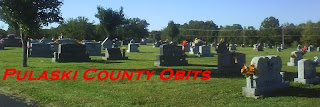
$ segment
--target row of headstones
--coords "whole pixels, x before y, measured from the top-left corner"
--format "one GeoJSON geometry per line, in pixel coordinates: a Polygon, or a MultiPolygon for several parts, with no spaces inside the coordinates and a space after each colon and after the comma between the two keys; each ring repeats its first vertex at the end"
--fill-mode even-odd
{"type": "MultiPolygon", "coordinates": [[[[284,81],[284,74],[285,73],[281,72],[282,65],[280,56],[272,55],[270,56],[264,56],[254,57],[251,62],[256,68],[256,71],[254,75],[246,78],[246,86],[242,88],[242,94],[248,97],[252,97],[257,98],[263,95],[266,95],[282,89],[287,88],[291,85],[288,81],[284,81]]],[[[298,61],[298,78],[294,78],[294,82],[302,83],[305,84],[309,84],[317,82],[319,82],[319,78],[316,75],[316,69],[317,63],[311,60],[303,59],[302,59],[298,61]]]]}

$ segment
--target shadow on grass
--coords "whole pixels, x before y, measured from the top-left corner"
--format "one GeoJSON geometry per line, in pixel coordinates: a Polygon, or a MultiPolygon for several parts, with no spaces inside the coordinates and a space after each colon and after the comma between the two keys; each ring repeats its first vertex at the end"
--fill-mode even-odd
{"type": "Polygon", "coordinates": [[[138,52],[141,53],[155,53],[153,52],[138,52]]]}
{"type": "Polygon", "coordinates": [[[101,60],[92,60],[88,63],[102,63],[106,64],[117,63],[122,63],[124,62],[119,62],[116,60],[107,60],[109,61],[101,60]]]}
{"type": "MultiPolygon", "coordinates": [[[[283,78],[287,81],[293,81],[295,77],[296,79],[298,76],[298,72],[285,72],[285,78],[283,78]]],[[[320,72],[316,72],[316,75],[319,76],[320,76],[320,72]]],[[[282,70],[282,72],[283,72],[283,71],[282,70]]]]}
{"type": "Polygon", "coordinates": [[[281,96],[296,97],[300,97],[315,98],[320,98],[320,89],[318,88],[309,89],[311,88],[292,87],[292,85],[290,88],[280,91],[274,93],[267,96],[265,97],[277,97],[281,96]]]}
{"type": "Polygon", "coordinates": [[[199,64],[188,64],[188,66],[195,66],[208,67],[217,67],[217,65],[211,65],[199,64]]]}

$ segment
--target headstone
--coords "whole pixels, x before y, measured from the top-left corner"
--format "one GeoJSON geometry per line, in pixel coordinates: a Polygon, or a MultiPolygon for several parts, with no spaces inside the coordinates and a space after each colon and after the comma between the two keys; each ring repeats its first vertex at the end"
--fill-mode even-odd
{"type": "Polygon", "coordinates": [[[201,57],[213,57],[213,54],[211,54],[211,47],[207,45],[201,45],[203,46],[199,46],[199,52],[198,56],[201,57]]]}
{"type": "Polygon", "coordinates": [[[0,45],[0,50],[4,50],[4,46],[1,42],[0,45]]]}
{"type": "Polygon", "coordinates": [[[153,47],[160,47],[161,43],[159,41],[155,41],[153,45],[153,47]]]}
{"type": "Polygon", "coordinates": [[[140,45],[147,45],[147,43],[146,39],[143,38],[140,43],[140,45]]]}
{"type": "Polygon", "coordinates": [[[99,43],[87,42],[85,43],[84,43],[86,47],[86,50],[90,57],[91,56],[101,56],[102,55],[101,52],[101,44],[99,43]]]}
{"type": "Polygon", "coordinates": [[[108,60],[125,60],[129,58],[127,57],[125,57],[122,53],[121,55],[121,51],[120,48],[108,48],[110,49],[105,49],[105,57],[104,57],[101,59],[108,60]]]}
{"type": "Polygon", "coordinates": [[[270,56],[266,56],[254,57],[251,62],[256,68],[256,72],[251,77],[247,77],[246,80],[246,87],[242,87],[242,94],[247,97],[251,97],[256,98],[260,97],[264,95],[267,95],[279,90],[287,88],[290,86],[290,83],[286,81],[283,81],[283,77],[280,72],[282,67],[281,57],[274,55],[270,56]]]}
{"type": "Polygon", "coordinates": [[[269,48],[268,45],[269,44],[263,43],[264,47],[263,45],[264,48],[269,48]]]}
{"type": "Polygon", "coordinates": [[[10,37],[2,39],[4,40],[3,43],[4,46],[7,47],[21,47],[22,46],[21,41],[21,39],[18,39],[13,37],[10,37]]]}
{"type": "Polygon", "coordinates": [[[191,46],[190,49],[189,54],[197,54],[195,55],[199,54],[199,44],[196,44],[191,42],[191,46]]]}
{"type": "Polygon", "coordinates": [[[188,43],[187,44],[184,51],[186,52],[190,52],[190,49],[191,45],[192,44],[188,43]]]}
{"type": "Polygon", "coordinates": [[[216,45],[214,41],[211,45],[211,47],[216,47],[216,45]]]}
{"type": "Polygon", "coordinates": [[[186,56],[182,50],[182,47],[180,46],[178,46],[170,44],[164,44],[160,46],[160,55],[157,55],[156,60],[154,63],[155,66],[183,66],[188,65],[188,61],[186,60],[186,56]]]}
{"type": "Polygon", "coordinates": [[[138,48],[139,46],[140,45],[136,44],[133,42],[134,43],[129,43],[128,46],[127,52],[139,52],[138,48]]]}
{"type": "Polygon", "coordinates": [[[263,47],[260,43],[257,47],[257,51],[264,51],[263,48],[263,47]]]}
{"type": "Polygon", "coordinates": [[[234,52],[237,50],[236,47],[235,43],[234,45],[233,43],[230,48],[229,46],[229,51],[234,52]]]}
{"type": "Polygon", "coordinates": [[[246,55],[242,53],[234,52],[230,53],[224,53],[218,54],[218,71],[224,73],[241,73],[239,72],[245,63],[246,61],[246,55]]]}
{"type": "Polygon", "coordinates": [[[277,49],[277,52],[281,52],[281,48],[279,46],[277,49]]]}
{"type": "Polygon", "coordinates": [[[320,47],[317,47],[317,52],[320,52],[320,47]]]}
{"type": "Polygon", "coordinates": [[[119,41],[117,39],[114,43],[114,47],[120,47],[121,45],[119,41]]]}
{"type": "Polygon", "coordinates": [[[51,47],[51,45],[49,44],[35,43],[31,43],[30,47],[31,45],[30,49],[27,50],[30,51],[26,53],[28,53],[28,57],[43,57],[52,58],[53,54],[51,47]]]}
{"type": "Polygon", "coordinates": [[[254,44],[253,46],[253,50],[257,50],[257,44],[254,44]]]}
{"type": "Polygon", "coordinates": [[[123,40],[122,43],[122,45],[128,45],[128,41],[127,40],[123,40]]]}
{"type": "Polygon", "coordinates": [[[114,47],[113,46],[113,42],[108,38],[107,38],[102,42],[101,46],[102,44],[103,49],[110,48],[114,47]]]}
{"type": "Polygon", "coordinates": [[[218,46],[217,47],[217,53],[228,53],[229,52],[225,43],[223,41],[221,44],[220,42],[218,46]]]}
{"type": "Polygon", "coordinates": [[[59,47],[58,52],[54,52],[54,57],[52,59],[53,62],[86,62],[90,61],[89,55],[88,54],[86,50],[86,46],[82,44],[59,44],[59,47]]]}
{"type": "Polygon", "coordinates": [[[294,82],[296,82],[304,84],[312,84],[318,82],[319,82],[319,77],[316,76],[316,65],[314,61],[306,59],[302,59],[298,61],[298,78],[294,78],[294,82]]]}
{"type": "Polygon", "coordinates": [[[300,44],[297,46],[297,51],[302,51],[302,47],[303,48],[300,44]]]}
{"type": "Polygon", "coordinates": [[[309,52],[313,52],[315,50],[313,45],[310,45],[307,50],[309,52]]]}
{"type": "Polygon", "coordinates": [[[302,59],[303,59],[302,52],[300,51],[294,51],[292,52],[291,53],[290,58],[290,62],[287,63],[287,66],[297,66],[298,65],[298,61],[302,59]]]}
{"type": "Polygon", "coordinates": [[[282,50],[287,49],[285,45],[283,44],[280,45],[280,46],[282,50]]]}

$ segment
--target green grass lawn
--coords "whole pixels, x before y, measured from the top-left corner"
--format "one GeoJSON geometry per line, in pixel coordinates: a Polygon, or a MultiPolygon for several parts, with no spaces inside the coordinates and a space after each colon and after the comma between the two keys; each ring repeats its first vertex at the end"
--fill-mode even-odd
{"type": "MultiPolygon", "coordinates": [[[[281,52],[276,52],[276,49],[267,49],[263,52],[259,52],[255,51],[251,48],[237,48],[239,52],[246,54],[247,65],[249,65],[253,56],[278,55],[281,57],[283,66],[281,70],[287,72],[286,80],[291,82],[291,87],[274,95],[260,99],[245,98],[242,94],[242,89],[246,84],[245,79],[242,75],[226,74],[213,74],[209,80],[202,82],[199,76],[196,81],[190,80],[175,81],[173,80],[164,81],[159,78],[159,72],[167,67],[156,67],[153,65],[157,55],[159,55],[160,48],[154,48],[150,45],[142,45],[139,47],[140,53],[126,53],[130,60],[104,61],[99,56],[91,57],[92,62],[74,63],[55,63],[51,62],[51,58],[28,58],[28,67],[24,68],[21,67],[21,48],[14,48],[6,47],[6,50],[0,50],[0,76],[2,79],[6,68],[14,68],[18,70],[34,70],[34,77],[39,76],[44,69],[50,72],[56,70],[78,70],[79,72],[76,81],[59,80],[55,81],[47,81],[43,80],[37,81],[17,81],[15,76],[9,77],[5,81],[1,80],[0,85],[0,93],[19,97],[24,99],[29,103],[35,103],[40,106],[215,106],[305,106],[312,106],[320,104],[320,85],[304,85],[293,83],[293,78],[297,77],[297,67],[289,67],[285,64],[289,61],[290,53],[296,48],[290,48],[281,52]],[[157,70],[157,73],[154,74],[149,81],[145,80],[147,76],[142,74],[142,79],[138,81],[134,80],[120,80],[114,81],[108,80],[100,81],[96,79],[91,81],[87,81],[82,78],[82,74],[89,68],[94,68],[100,70],[157,70]]],[[[191,66],[176,66],[168,68],[183,70],[212,70],[217,68],[217,55],[214,57],[206,57],[200,58],[193,55],[188,55],[188,61],[191,66]]],[[[303,57],[306,59],[313,59],[314,56],[320,56],[319,52],[309,52],[303,57]]],[[[319,66],[316,73],[319,77],[319,66]]],[[[93,77],[98,74],[90,73],[93,77]]]]}

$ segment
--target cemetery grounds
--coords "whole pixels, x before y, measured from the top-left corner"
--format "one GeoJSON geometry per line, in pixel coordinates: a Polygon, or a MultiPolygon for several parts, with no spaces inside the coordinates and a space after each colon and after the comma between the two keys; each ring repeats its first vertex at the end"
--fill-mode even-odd
{"type": "MultiPolygon", "coordinates": [[[[293,82],[293,78],[297,77],[297,66],[291,67],[287,66],[291,52],[296,50],[296,48],[290,48],[278,53],[275,49],[263,49],[266,51],[258,52],[249,47],[244,48],[238,47],[237,52],[246,53],[246,65],[250,65],[251,59],[255,56],[278,55],[282,58],[282,71],[286,72],[286,81],[290,81],[291,86],[287,89],[261,99],[246,98],[242,94],[242,89],[246,84],[245,77],[240,74],[212,74],[210,79],[206,81],[202,81],[199,76],[196,80],[186,80],[176,81],[172,80],[164,81],[159,78],[159,73],[166,68],[171,68],[177,70],[212,70],[216,71],[217,67],[217,54],[213,57],[199,57],[187,53],[189,66],[159,67],[154,67],[155,56],[160,54],[160,48],[153,48],[150,44],[139,46],[140,53],[126,53],[130,60],[103,61],[101,56],[91,56],[92,62],[70,63],[53,63],[50,58],[28,58],[28,67],[25,68],[21,67],[21,48],[6,47],[6,49],[0,51],[0,77],[3,77],[6,68],[14,68],[18,70],[34,70],[34,77],[38,77],[44,70],[51,72],[55,70],[78,70],[79,74],[83,74],[87,69],[92,68],[99,70],[158,70],[155,74],[151,76],[150,81],[146,81],[147,75],[143,74],[140,80],[121,80],[113,81],[109,79],[102,81],[96,79],[89,81],[83,80],[82,75],[78,75],[75,81],[60,80],[52,81],[38,80],[40,81],[17,81],[15,76],[8,77],[7,80],[0,82],[0,93],[6,95],[19,97],[24,99],[24,103],[35,104],[39,106],[311,106],[320,105],[320,85],[304,85],[293,82]]],[[[302,57],[313,60],[313,56],[320,56],[320,52],[308,52],[302,57]]],[[[317,77],[320,74],[319,67],[317,67],[317,77]]],[[[98,74],[91,73],[90,77],[98,74]]],[[[214,48],[211,48],[212,53],[214,52],[214,48]]]]}

